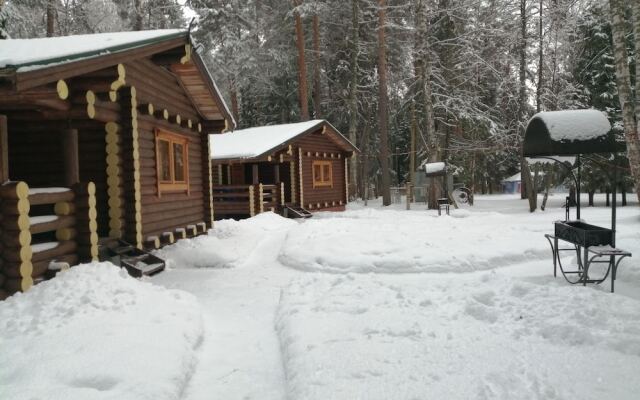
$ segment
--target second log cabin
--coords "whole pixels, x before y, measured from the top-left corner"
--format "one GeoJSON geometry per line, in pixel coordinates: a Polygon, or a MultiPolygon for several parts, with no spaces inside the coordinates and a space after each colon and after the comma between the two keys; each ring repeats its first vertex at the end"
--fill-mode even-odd
{"type": "Polygon", "coordinates": [[[264,211],[274,211],[296,217],[309,215],[309,211],[343,211],[349,199],[348,186],[348,160],[358,149],[326,120],[312,120],[304,122],[249,128],[219,135],[211,135],[211,156],[213,164],[213,201],[216,218],[240,218],[254,215],[264,211]]]}
{"type": "Polygon", "coordinates": [[[151,248],[206,231],[213,221],[209,134],[233,128],[235,123],[188,32],[184,30],[155,30],[34,39],[0,41],[0,268],[0,299],[17,291],[23,291],[46,276],[52,261],[74,264],[98,259],[101,246],[108,241],[123,240],[138,248],[151,248]]]}

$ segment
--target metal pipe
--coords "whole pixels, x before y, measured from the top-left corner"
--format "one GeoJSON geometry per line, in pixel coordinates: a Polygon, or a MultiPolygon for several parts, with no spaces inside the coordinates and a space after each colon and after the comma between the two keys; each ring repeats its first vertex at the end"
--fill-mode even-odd
{"type": "MultiPolygon", "coordinates": [[[[565,163],[558,160],[552,157],[540,156],[542,157],[536,157],[534,158],[547,159],[553,161],[566,169],[570,175],[576,185],[577,196],[578,196],[576,203],[577,203],[577,218],[575,219],[580,219],[580,204],[579,199],[580,193],[579,189],[580,183],[580,157],[578,154],[577,158],[578,172],[578,177],[574,174],[572,168],[568,167],[565,163]]],[[[567,215],[566,219],[568,220],[569,218],[567,215]]]]}
{"type": "Polygon", "coordinates": [[[617,187],[617,168],[614,163],[613,181],[612,198],[612,218],[611,224],[612,236],[612,247],[616,247],[616,211],[617,203],[616,199],[617,187]]]}
{"type": "Polygon", "coordinates": [[[581,179],[581,158],[579,154],[577,156],[577,164],[578,170],[576,188],[576,204],[577,208],[576,213],[576,219],[580,221],[580,201],[581,193],[580,189],[581,179]]]}

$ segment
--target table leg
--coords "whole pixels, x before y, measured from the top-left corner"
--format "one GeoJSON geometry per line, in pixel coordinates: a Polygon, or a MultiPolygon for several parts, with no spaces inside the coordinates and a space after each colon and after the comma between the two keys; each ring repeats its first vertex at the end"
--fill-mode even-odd
{"type": "Polygon", "coordinates": [[[558,246],[558,239],[556,238],[554,238],[554,247],[552,250],[553,255],[554,271],[554,278],[557,277],[557,257],[559,257],[558,246]]]}
{"type": "Polygon", "coordinates": [[[611,274],[611,293],[615,292],[614,291],[614,285],[616,277],[617,264],[615,261],[615,256],[611,256],[610,259],[611,269],[612,267],[611,274]]]}
{"type": "Polygon", "coordinates": [[[588,255],[588,249],[585,245],[583,252],[584,252],[583,260],[584,258],[584,263],[583,282],[583,286],[586,286],[587,281],[588,277],[589,262],[588,255]]]}

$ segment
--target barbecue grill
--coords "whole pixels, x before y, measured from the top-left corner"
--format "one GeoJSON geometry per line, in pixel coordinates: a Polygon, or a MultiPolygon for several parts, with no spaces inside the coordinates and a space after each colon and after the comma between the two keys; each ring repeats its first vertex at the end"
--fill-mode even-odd
{"type": "Polygon", "coordinates": [[[609,122],[602,112],[595,110],[572,110],[570,111],[542,112],[533,116],[526,129],[523,147],[524,157],[542,158],[551,160],[566,168],[576,187],[576,220],[570,220],[569,216],[570,199],[567,197],[565,221],[554,222],[554,234],[545,235],[551,246],[555,277],[558,266],[565,279],[572,284],[602,283],[611,273],[611,291],[613,292],[618,265],[623,258],[632,256],[629,252],[616,248],[616,192],[618,167],[614,164],[610,176],[612,183],[612,206],[611,229],[589,224],[581,220],[580,197],[581,159],[585,154],[606,153],[616,153],[624,151],[624,144],[616,141],[609,122]],[[575,252],[577,263],[572,269],[563,266],[560,254],[565,251],[575,252]],[[606,269],[603,275],[595,278],[589,275],[589,267],[593,264],[606,264],[606,269]],[[573,168],[554,156],[576,156],[576,162],[573,168]],[[568,243],[570,247],[560,248],[559,241],[568,243]],[[577,169],[577,175],[572,171],[577,169]]]}

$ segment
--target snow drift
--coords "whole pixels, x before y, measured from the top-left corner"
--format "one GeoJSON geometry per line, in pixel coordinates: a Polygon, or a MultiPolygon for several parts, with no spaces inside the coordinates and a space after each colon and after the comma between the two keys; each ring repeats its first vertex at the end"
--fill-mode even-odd
{"type": "Polygon", "coordinates": [[[316,271],[337,273],[352,272],[408,273],[415,272],[466,272],[490,269],[520,262],[549,257],[549,251],[542,235],[551,229],[550,221],[524,218],[526,222],[532,224],[526,230],[512,221],[512,217],[496,213],[472,213],[466,210],[452,210],[451,215],[442,217],[422,211],[409,212],[389,210],[362,209],[339,213],[316,214],[314,218],[290,230],[279,258],[280,262],[290,267],[307,271],[316,271]]]}
{"type": "Polygon", "coordinates": [[[92,263],[78,266],[60,274],[54,279],[41,283],[25,293],[16,294],[0,304],[0,392],[5,399],[62,399],[66,400],[107,399],[158,400],[179,398],[196,364],[195,351],[202,339],[203,329],[200,309],[194,297],[186,292],[170,290],[131,278],[122,270],[109,263],[92,263]]]}
{"type": "Polygon", "coordinates": [[[640,388],[640,381],[631,379],[640,366],[640,312],[637,301],[601,291],[566,285],[547,277],[541,282],[511,279],[493,272],[461,276],[455,281],[449,276],[436,274],[407,276],[350,274],[338,276],[316,275],[298,280],[283,290],[276,323],[282,347],[289,397],[293,399],[452,399],[636,399],[640,388]]]}
{"type": "Polygon", "coordinates": [[[284,218],[272,212],[265,212],[249,219],[237,221],[229,219],[215,222],[215,227],[206,235],[191,239],[181,240],[154,253],[167,261],[170,267],[189,268],[229,268],[241,266],[255,248],[257,243],[265,239],[275,231],[289,228],[296,225],[295,221],[284,218]]]}

